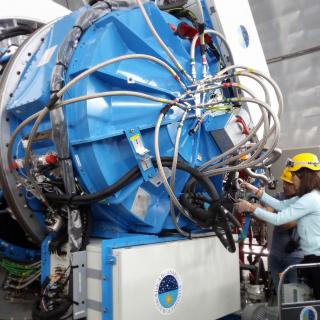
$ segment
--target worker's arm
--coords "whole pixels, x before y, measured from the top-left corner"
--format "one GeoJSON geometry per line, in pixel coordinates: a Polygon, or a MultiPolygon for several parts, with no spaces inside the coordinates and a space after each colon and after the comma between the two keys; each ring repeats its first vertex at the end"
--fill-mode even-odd
{"type": "Polygon", "coordinates": [[[285,230],[289,230],[297,226],[297,221],[293,221],[289,222],[281,226],[282,229],[285,230]]]}
{"type": "Polygon", "coordinates": [[[276,210],[274,211],[281,211],[288,207],[294,203],[298,200],[298,197],[294,197],[286,200],[279,200],[272,197],[265,192],[263,192],[261,197],[260,200],[265,204],[266,204],[274,209],[276,210]]]}
{"type": "Polygon", "coordinates": [[[319,199],[315,199],[313,194],[309,193],[300,198],[289,206],[276,214],[272,214],[266,210],[259,208],[252,208],[255,216],[274,225],[281,225],[298,220],[302,217],[314,211],[314,202],[319,199]]]}
{"type": "Polygon", "coordinates": [[[277,211],[281,211],[289,206],[297,200],[299,198],[295,197],[291,198],[287,200],[283,200],[281,201],[272,197],[262,190],[249,183],[244,181],[241,185],[242,187],[251,192],[255,194],[255,196],[259,199],[265,204],[271,207],[277,211]]]}
{"type": "MultiPolygon", "coordinates": [[[[293,222],[289,222],[283,225],[281,225],[281,228],[284,230],[288,230],[292,229],[297,226],[297,221],[291,221],[293,222]]],[[[262,208],[272,213],[276,213],[273,208],[269,207],[264,207],[260,205],[258,206],[256,206],[262,208]]]]}

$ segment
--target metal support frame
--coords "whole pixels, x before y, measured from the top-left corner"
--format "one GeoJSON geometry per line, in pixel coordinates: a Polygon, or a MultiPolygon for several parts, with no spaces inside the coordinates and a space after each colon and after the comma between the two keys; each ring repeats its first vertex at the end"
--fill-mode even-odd
{"type": "MultiPolygon", "coordinates": [[[[319,318],[320,312],[320,300],[314,300],[301,302],[287,303],[283,303],[282,294],[283,285],[286,274],[291,271],[299,269],[320,268],[320,263],[310,263],[308,264],[298,264],[292,265],[286,268],[281,275],[279,281],[278,289],[277,290],[278,302],[279,316],[279,320],[285,320],[289,319],[288,317],[285,317],[285,313],[290,312],[300,313],[300,320],[303,316],[303,312],[308,310],[311,312],[316,313],[319,318]]],[[[290,315],[290,319],[293,318],[290,315]]]]}
{"type": "Polygon", "coordinates": [[[2,164],[0,167],[0,182],[7,201],[13,212],[15,217],[25,232],[29,235],[33,242],[40,244],[45,237],[45,233],[42,225],[36,218],[33,212],[29,208],[21,191],[17,186],[17,182],[8,168],[7,159],[7,145],[10,139],[11,131],[10,114],[6,111],[6,106],[12,94],[15,90],[21,78],[24,74],[24,70],[26,66],[31,58],[27,53],[33,53],[37,51],[42,43],[41,39],[43,39],[48,33],[54,22],[52,22],[39,29],[31,36],[25,42],[18,50],[7,66],[3,75],[0,88],[0,125],[1,129],[0,140],[0,161],[2,164]],[[16,77],[11,79],[11,75],[16,75],[16,77]],[[10,78],[10,81],[6,81],[10,78]]]}
{"type": "Polygon", "coordinates": [[[85,318],[87,314],[86,309],[87,311],[87,255],[85,251],[72,252],[72,266],[73,274],[72,272],[73,278],[73,319],[80,319],[85,318]]]}
{"type": "Polygon", "coordinates": [[[51,234],[50,236],[49,234],[44,240],[41,245],[41,283],[43,283],[44,282],[46,278],[50,276],[50,258],[49,245],[52,238],[51,234]]]}

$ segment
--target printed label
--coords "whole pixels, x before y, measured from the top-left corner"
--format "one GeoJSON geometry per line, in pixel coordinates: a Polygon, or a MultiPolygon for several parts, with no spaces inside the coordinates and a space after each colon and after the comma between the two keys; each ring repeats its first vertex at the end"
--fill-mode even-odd
{"type": "Polygon", "coordinates": [[[241,47],[245,49],[246,48],[248,48],[250,43],[250,39],[249,34],[246,28],[242,25],[241,24],[238,28],[238,32],[239,34],[241,47]]]}
{"type": "Polygon", "coordinates": [[[303,308],[300,314],[300,320],[316,320],[318,319],[318,315],[316,310],[315,308],[311,306],[306,306],[308,307],[303,308]]]}
{"type": "Polygon", "coordinates": [[[173,313],[181,299],[181,292],[182,288],[181,284],[181,280],[176,271],[172,269],[168,269],[161,273],[156,282],[154,292],[154,298],[157,310],[164,315],[169,315],[173,313]]]}

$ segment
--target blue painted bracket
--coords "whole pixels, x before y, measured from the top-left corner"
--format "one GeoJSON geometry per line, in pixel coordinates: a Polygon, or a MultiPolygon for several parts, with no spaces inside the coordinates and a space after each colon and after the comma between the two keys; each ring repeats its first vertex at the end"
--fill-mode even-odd
{"type": "Polygon", "coordinates": [[[151,160],[150,151],[144,147],[144,145],[142,137],[139,129],[137,128],[132,128],[134,129],[127,130],[125,131],[128,141],[136,159],[142,175],[144,180],[147,181],[152,178],[156,175],[156,171],[153,165],[151,160]]]}
{"type": "Polygon", "coordinates": [[[15,245],[11,244],[1,239],[0,240],[0,256],[12,260],[22,262],[38,260],[40,260],[40,250],[28,249],[15,245]]]}
{"type": "Polygon", "coordinates": [[[50,259],[49,244],[52,238],[51,234],[50,236],[49,234],[43,241],[41,245],[41,283],[43,283],[46,278],[50,276],[50,259]]]}

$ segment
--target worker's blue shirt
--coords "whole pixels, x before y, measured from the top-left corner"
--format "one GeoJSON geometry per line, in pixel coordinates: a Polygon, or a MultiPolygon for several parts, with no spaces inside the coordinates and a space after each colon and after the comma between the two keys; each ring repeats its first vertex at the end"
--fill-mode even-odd
{"type": "Polygon", "coordinates": [[[261,201],[275,209],[278,212],[275,214],[261,208],[255,209],[254,214],[257,217],[274,225],[282,225],[295,220],[297,221],[297,228],[300,239],[300,246],[305,256],[313,254],[319,256],[320,256],[320,192],[315,190],[301,197],[294,197],[290,199],[281,201],[274,198],[265,193],[261,196],[261,201]]]}
{"type": "MultiPolygon", "coordinates": [[[[289,257],[302,259],[304,255],[300,248],[295,250],[290,253],[286,253],[286,247],[289,241],[292,240],[299,242],[299,236],[296,227],[290,229],[286,229],[282,226],[274,226],[272,237],[271,247],[270,251],[270,255],[275,256],[280,258],[289,257]]],[[[286,198],[285,193],[280,193],[276,195],[276,199],[281,200],[285,200],[286,198]]]]}
{"type": "Polygon", "coordinates": [[[302,250],[300,248],[290,253],[286,253],[286,247],[289,241],[293,240],[300,243],[300,238],[296,229],[297,228],[295,228],[288,230],[285,229],[281,226],[275,226],[273,231],[272,238],[272,243],[271,245],[270,254],[279,257],[290,257],[303,258],[304,255],[302,250]]]}

